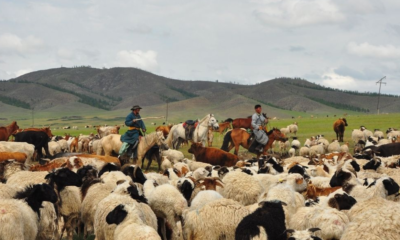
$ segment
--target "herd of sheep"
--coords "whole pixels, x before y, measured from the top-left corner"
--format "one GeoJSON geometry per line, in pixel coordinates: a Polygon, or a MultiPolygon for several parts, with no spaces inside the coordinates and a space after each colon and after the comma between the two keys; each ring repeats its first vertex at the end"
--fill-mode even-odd
{"type": "MultiPolygon", "coordinates": [[[[57,158],[40,167],[29,166],[17,161],[5,161],[0,164],[0,177],[3,181],[0,185],[0,239],[30,240],[35,239],[59,239],[65,236],[71,240],[75,234],[82,234],[85,238],[94,233],[97,240],[156,239],[246,239],[303,240],[332,239],[355,240],[400,239],[400,199],[399,195],[400,171],[400,155],[382,156],[368,146],[395,145],[400,133],[391,128],[386,137],[381,131],[369,132],[363,127],[351,134],[356,145],[355,152],[349,153],[348,144],[340,145],[337,141],[329,142],[322,136],[308,139],[302,144],[296,138],[287,145],[290,156],[285,159],[274,153],[257,159],[239,160],[234,167],[216,166],[185,158],[181,152],[171,149],[164,153],[161,165],[162,173],[145,172],[130,163],[120,166],[117,158],[92,155],[73,154],[57,158]]],[[[297,124],[295,128],[288,126],[289,133],[297,133],[297,124]]],[[[7,142],[0,142],[0,149],[5,149],[7,142]]]]}

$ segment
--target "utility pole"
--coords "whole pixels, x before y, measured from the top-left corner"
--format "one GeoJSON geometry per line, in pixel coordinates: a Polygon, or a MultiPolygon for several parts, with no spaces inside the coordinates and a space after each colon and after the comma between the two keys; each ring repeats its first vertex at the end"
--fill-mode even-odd
{"type": "Polygon", "coordinates": [[[166,101],[166,124],[168,124],[168,98],[166,101]]]}
{"type": "Polygon", "coordinates": [[[379,84],[379,91],[378,96],[377,111],[378,116],[380,112],[379,107],[380,98],[381,84],[385,84],[386,86],[386,82],[383,82],[381,81],[387,77],[386,76],[382,77],[378,82],[377,80],[376,84],[379,84]]]}

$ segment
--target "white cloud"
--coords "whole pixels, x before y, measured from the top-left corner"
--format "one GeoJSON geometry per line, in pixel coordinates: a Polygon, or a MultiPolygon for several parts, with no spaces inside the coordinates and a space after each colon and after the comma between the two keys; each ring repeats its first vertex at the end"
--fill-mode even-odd
{"type": "Polygon", "coordinates": [[[346,20],[346,16],[340,12],[337,6],[331,0],[312,0],[308,1],[298,0],[284,0],[277,2],[268,2],[262,7],[254,11],[255,16],[262,23],[267,26],[290,28],[313,25],[328,24],[333,24],[342,22],[346,20]]]}
{"type": "Polygon", "coordinates": [[[4,54],[21,54],[36,53],[38,52],[44,48],[44,44],[42,40],[33,36],[29,36],[25,38],[21,38],[16,35],[10,33],[7,33],[0,35],[0,52],[4,54]]]}
{"type": "Polygon", "coordinates": [[[158,69],[157,54],[158,53],[152,50],[144,51],[138,50],[134,51],[130,50],[123,50],[118,52],[117,56],[118,64],[119,66],[128,67],[134,67],[150,71],[154,71],[158,69]]]}
{"type": "Polygon", "coordinates": [[[347,46],[347,51],[352,54],[363,57],[383,58],[387,59],[400,58],[400,47],[398,47],[388,44],[390,45],[373,45],[366,42],[359,44],[358,44],[354,42],[350,42],[347,46]]]}
{"type": "Polygon", "coordinates": [[[31,68],[26,68],[28,69],[21,69],[15,72],[16,77],[18,77],[25,74],[29,73],[33,71],[31,68]]]}
{"type": "Polygon", "coordinates": [[[335,73],[333,69],[332,69],[327,72],[325,72],[322,76],[323,79],[322,82],[323,85],[328,87],[341,89],[348,90],[353,90],[358,87],[355,79],[349,76],[343,76],[336,73],[335,73]]]}

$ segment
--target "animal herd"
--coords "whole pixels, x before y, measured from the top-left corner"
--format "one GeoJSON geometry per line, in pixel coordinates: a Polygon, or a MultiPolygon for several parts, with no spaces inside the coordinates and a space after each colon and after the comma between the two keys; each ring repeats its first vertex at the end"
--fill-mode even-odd
{"type": "Polygon", "coordinates": [[[143,136],[138,146],[137,159],[132,163],[130,159],[120,159],[116,157],[122,144],[119,140],[119,127],[99,127],[97,134],[75,136],[53,136],[49,128],[35,129],[20,129],[16,122],[0,129],[0,198],[0,239],[73,239],[76,234],[85,239],[94,234],[97,240],[142,239],[234,239],[238,240],[251,239],[301,240],[336,239],[350,240],[359,239],[398,239],[400,235],[400,141],[400,132],[392,128],[388,129],[385,134],[377,129],[371,132],[364,126],[352,131],[352,139],[356,147],[350,153],[348,143],[340,144],[347,121],[340,119],[334,123],[334,131],[338,130],[337,140],[329,141],[321,135],[311,136],[302,144],[295,135],[290,142],[286,134],[296,135],[300,131],[296,122],[283,129],[271,129],[268,133],[272,139],[264,154],[243,160],[235,150],[234,154],[228,152],[237,144],[246,148],[248,136],[245,131],[226,123],[248,122],[242,119],[236,122],[232,119],[218,124],[212,114],[207,114],[200,122],[194,141],[189,147],[190,159],[177,149],[184,140],[178,126],[158,126],[157,131],[143,136]],[[205,146],[208,130],[219,131],[221,126],[232,127],[225,135],[226,140],[222,149],[205,146]],[[157,160],[159,172],[147,172],[152,160],[157,160]],[[142,167],[146,158],[150,161],[146,171],[142,167]],[[13,133],[15,141],[6,141],[13,133]],[[272,152],[277,147],[281,152],[272,152]]]}

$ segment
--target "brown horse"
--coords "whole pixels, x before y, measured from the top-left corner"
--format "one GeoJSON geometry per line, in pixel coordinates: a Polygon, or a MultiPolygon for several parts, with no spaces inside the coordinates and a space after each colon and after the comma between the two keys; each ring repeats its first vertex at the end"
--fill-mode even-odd
{"type": "Polygon", "coordinates": [[[13,121],[12,123],[4,127],[0,127],[0,141],[8,141],[8,139],[12,133],[18,129],[19,129],[19,126],[18,126],[16,121],[13,121]]]}
{"type": "MultiPolygon", "coordinates": [[[[234,129],[238,128],[253,129],[251,125],[252,120],[252,116],[248,116],[247,118],[237,118],[232,121],[232,126],[234,129]]],[[[266,114],[264,113],[262,113],[265,118],[267,118],[266,114]]]]}
{"type": "Polygon", "coordinates": [[[340,118],[334,122],[333,127],[333,128],[336,133],[337,139],[339,142],[343,142],[343,137],[345,129],[345,126],[348,126],[347,122],[345,118],[340,118]]]}
{"type": "MultiPolygon", "coordinates": [[[[227,133],[224,138],[223,144],[221,148],[223,150],[229,152],[234,146],[235,148],[234,154],[238,156],[239,147],[241,146],[247,149],[251,146],[249,146],[249,141],[248,141],[251,135],[246,131],[242,129],[233,129],[233,130],[227,133]]],[[[271,147],[274,141],[280,141],[284,142],[288,140],[288,138],[278,129],[274,128],[268,132],[267,133],[269,140],[267,144],[265,146],[262,153],[264,155],[266,155],[267,150],[271,147]]],[[[262,154],[261,153],[257,153],[257,157],[258,157],[262,154]]]]}
{"type": "Polygon", "coordinates": [[[162,125],[157,127],[156,130],[157,131],[162,131],[165,138],[167,137],[173,125],[171,124],[167,125],[162,125]]]}
{"type": "Polygon", "coordinates": [[[219,128],[216,130],[213,131],[218,132],[221,134],[222,134],[228,130],[228,129],[232,129],[231,122],[221,122],[223,123],[219,123],[219,128]]]}
{"type": "Polygon", "coordinates": [[[22,129],[18,129],[11,134],[14,135],[20,132],[27,131],[40,131],[45,132],[51,139],[53,136],[53,135],[50,129],[50,127],[47,127],[43,128],[30,128],[22,129]]]}

